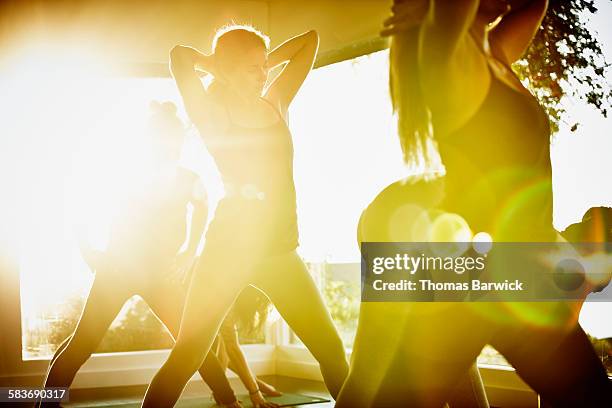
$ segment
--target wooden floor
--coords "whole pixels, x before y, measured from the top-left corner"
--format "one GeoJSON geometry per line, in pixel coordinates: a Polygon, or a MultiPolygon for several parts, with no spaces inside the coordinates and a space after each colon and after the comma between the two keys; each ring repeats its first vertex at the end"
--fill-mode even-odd
{"type": "MultiPolygon", "coordinates": [[[[67,408],[83,404],[94,403],[107,403],[111,405],[115,402],[129,400],[134,402],[142,400],[146,387],[132,387],[93,389],[76,389],[70,391],[70,403],[62,404],[62,406],[67,408]]],[[[326,398],[331,399],[323,383],[319,382],[279,376],[262,376],[261,379],[273,385],[282,392],[301,394],[326,398]]],[[[182,395],[183,398],[204,397],[210,397],[210,390],[201,382],[191,382],[186,388],[182,395]]],[[[231,379],[230,382],[236,394],[241,394],[246,393],[246,389],[238,379],[231,379]]],[[[300,405],[301,407],[320,408],[324,408],[333,407],[333,402],[316,404],[300,405]]]]}

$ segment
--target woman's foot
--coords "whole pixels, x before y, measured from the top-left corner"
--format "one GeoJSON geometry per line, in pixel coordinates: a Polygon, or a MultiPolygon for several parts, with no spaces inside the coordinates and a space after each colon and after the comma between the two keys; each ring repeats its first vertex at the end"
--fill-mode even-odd
{"type": "Polygon", "coordinates": [[[249,396],[251,400],[252,406],[255,408],[278,408],[279,406],[278,404],[273,402],[267,401],[261,391],[262,390],[258,390],[258,391],[253,393],[249,393],[249,396]]]}
{"type": "Polygon", "coordinates": [[[258,387],[263,395],[266,396],[270,397],[279,396],[283,395],[283,393],[279,391],[273,386],[259,379],[257,379],[257,381],[258,387]]]}

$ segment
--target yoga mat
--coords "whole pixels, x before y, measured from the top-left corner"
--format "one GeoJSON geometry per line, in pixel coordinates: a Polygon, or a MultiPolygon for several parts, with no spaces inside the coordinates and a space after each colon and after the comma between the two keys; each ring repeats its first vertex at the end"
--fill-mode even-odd
{"type": "MultiPolygon", "coordinates": [[[[281,397],[266,397],[268,401],[277,403],[282,407],[322,403],[331,401],[329,399],[318,397],[299,394],[284,393],[281,397]]],[[[66,404],[62,406],[68,408],[84,408],[93,407],[100,408],[104,407],[121,408],[136,408],[140,407],[140,401],[130,400],[122,399],[124,400],[115,400],[106,402],[84,403],[66,404]]],[[[219,407],[208,397],[199,397],[195,398],[182,398],[175,407],[182,408],[208,408],[219,407]]],[[[240,394],[236,397],[242,404],[244,408],[253,408],[248,394],[240,394]]]]}

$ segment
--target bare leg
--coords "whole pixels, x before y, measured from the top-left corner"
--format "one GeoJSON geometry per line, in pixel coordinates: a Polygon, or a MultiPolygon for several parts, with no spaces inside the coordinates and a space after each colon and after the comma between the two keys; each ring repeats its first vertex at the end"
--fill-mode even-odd
{"type": "Polygon", "coordinates": [[[286,321],[312,353],[319,363],[326,384],[332,396],[336,398],[348,373],[348,366],[342,341],[319,291],[300,257],[294,251],[285,255],[272,257],[259,265],[254,284],[266,293],[286,321]]]}

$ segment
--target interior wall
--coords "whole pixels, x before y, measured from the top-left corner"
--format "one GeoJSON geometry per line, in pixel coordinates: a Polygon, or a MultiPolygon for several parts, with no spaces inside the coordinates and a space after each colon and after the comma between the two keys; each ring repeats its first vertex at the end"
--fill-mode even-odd
{"type": "Polygon", "coordinates": [[[12,0],[0,4],[0,52],[5,56],[29,43],[41,45],[61,43],[68,46],[72,44],[78,49],[95,49],[107,59],[120,63],[157,62],[167,61],[169,48],[178,43],[189,44],[208,52],[215,28],[234,21],[252,24],[263,30],[268,31],[268,3],[264,0],[126,0],[42,0],[32,1],[12,0]]]}

